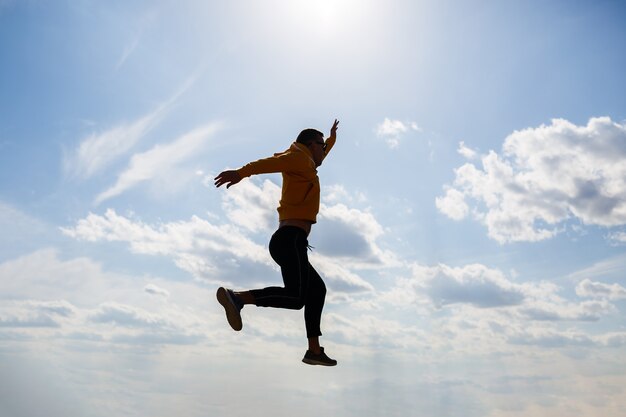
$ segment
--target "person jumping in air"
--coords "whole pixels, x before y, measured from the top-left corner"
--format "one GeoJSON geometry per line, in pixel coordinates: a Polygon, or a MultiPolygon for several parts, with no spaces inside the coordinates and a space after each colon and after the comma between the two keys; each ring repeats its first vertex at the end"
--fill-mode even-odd
{"type": "Polygon", "coordinates": [[[217,291],[217,299],[224,308],[228,322],[234,330],[239,331],[243,326],[240,312],[244,305],[251,304],[258,306],[291,309],[304,309],[305,324],[308,341],[308,348],[303,359],[305,364],[333,366],[338,362],[328,357],[319,343],[321,316],[326,294],[326,287],[321,277],[309,263],[307,253],[308,243],[307,239],[313,224],[315,224],[320,202],[320,187],[317,170],[336,142],[336,134],[339,122],[335,120],[331,128],[329,137],[325,140],[323,132],[313,129],[304,129],[289,149],[270,157],[251,162],[237,170],[228,170],[220,173],[215,179],[216,188],[226,184],[227,188],[252,175],[281,172],[283,181],[281,198],[278,206],[279,224],[269,243],[269,252],[275,262],[280,266],[285,287],[271,287],[238,292],[221,287],[217,291]]]}

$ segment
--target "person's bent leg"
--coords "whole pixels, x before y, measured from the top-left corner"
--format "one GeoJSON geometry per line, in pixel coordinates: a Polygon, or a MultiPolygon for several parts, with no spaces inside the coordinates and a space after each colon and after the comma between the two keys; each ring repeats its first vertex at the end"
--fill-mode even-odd
{"type": "Polygon", "coordinates": [[[239,299],[232,290],[223,287],[219,287],[216,293],[217,300],[222,306],[224,308],[227,320],[232,329],[239,332],[243,326],[242,320],[240,312],[243,307],[243,305],[239,299]]]}
{"type": "Polygon", "coordinates": [[[240,292],[235,292],[235,294],[239,299],[243,305],[252,304],[256,304],[256,301],[254,297],[251,292],[252,291],[242,291],[240,292]]]}
{"type": "Polygon", "coordinates": [[[268,287],[249,291],[257,306],[292,309],[300,309],[305,305],[309,284],[309,266],[307,254],[307,245],[306,232],[296,227],[285,227],[278,230],[273,236],[270,242],[270,254],[280,268],[285,287],[268,287]]]}

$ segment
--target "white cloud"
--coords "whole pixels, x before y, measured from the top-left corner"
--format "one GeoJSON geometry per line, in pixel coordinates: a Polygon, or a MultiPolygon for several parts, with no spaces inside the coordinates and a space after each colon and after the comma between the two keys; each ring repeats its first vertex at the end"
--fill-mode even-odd
{"type": "MultiPolygon", "coordinates": [[[[277,224],[277,207],[281,191],[279,187],[271,181],[266,179],[261,186],[257,186],[250,180],[241,182],[236,186],[224,191],[222,199],[222,205],[223,209],[230,221],[252,232],[269,231],[276,228],[277,224]]],[[[215,187],[212,183],[208,187],[215,187]]]]}
{"type": "Polygon", "coordinates": [[[616,283],[612,284],[606,284],[599,282],[595,282],[588,279],[585,279],[579,283],[576,288],[576,294],[581,297],[586,297],[600,299],[617,300],[626,299],[626,288],[616,283]]]}
{"type": "MultiPolygon", "coordinates": [[[[352,196],[340,186],[334,186],[334,205],[321,204],[319,218],[309,241],[314,243],[315,249],[310,255],[316,268],[329,280],[334,289],[347,292],[370,291],[374,288],[356,273],[351,270],[383,263],[391,264],[395,259],[392,253],[379,249],[376,241],[383,233],[382,227],[371,213],[348,207],[339,201],[345,200],[349,201],[362,200],[362,195],[352,196]]],[[[280,197],[280,188],[269,180],[265,180],[260,186],[253,181],[245,181],[225,191],[222,197],[224,210],[233,223],[251,232],[273,232],[277,225],[276,205],[280,197]]]]}
{"type": "Polygon", "coordinates": [[[350,269],[339,262],[330,258],[313,254],[310,258],[314,267],[323,278],[326,283],[335,291],[344,293],[367,292],[373,292],[375,287],[350,269]]]}
{"type": "Polygon", "coordinates": [[[626,346],[626,332],[611,332],[613,333],[608,333],[597,337],[596,339],[605,346],[612,347],[622,347],[626,346]]]}
{"type": "Polygon", "coordinates": [[[394,149],[398,147],[400,143],[400,139],[403,135],[412,130],[420,133],[422,129],[418,126],[416,122],[403,122],[399,120],[393,120],[386,117],[383,122],[377,125],[375,132],[378,137],[385,139],[390,148],[394,149]]]}
{"type": "Polygon", "coordinates": [[[219,124],[214,123],[196,129],[182,136],[167,145],[160,144],[145,152],[133,155],[128,168],[119,175],[116,183],[111,187],[98,195],[94,203],[99,204],[108,199],[120,194],[142,182],[156,180],[167,183],[174,183],[180,186],[181,178],[173,172],[177,165],[194,156],[206,145],[206,139],[217,131],[219,124]],[[173,182],[172,178],[177,178],[173,182]]]}
{"type": "Polygon", "coordinates": [[[368,200],[366,196],[363,192],[349,192],[343,185],[337,184],[330,184],[332,185],[322,186],[322,202],[328,205],[339,203],[349,204],[360,203],[364,203],[368,200]]]}
{"type": "MultiPolygon", "coordinates": [[[[267,252],[265,243],[259,246],[238,228],[232,225],[217,226],[195,216],[190,221],[150,225],[120,215],[110,209],[102,216],[91,213],[84,219],[79,220],[75,227],[62,229],[63,233],[76,239],[94,242],[100,241],[127,242],[133,252],[171,258],[177,266],[198,279],[218,283],[231,282],[239,286],[262,282],[277,274],[276,266],[267,252]]],[[[315,259],[314,264],[336,291],[372,291],[372,286],[345,266],[345,261],[315,254],[310,255],[315,259]]]]}
{"type": "Polygon", "coordinates": [[[444,197],[437,197],[435,201],[436,207],[443,213],[454,220],[461,220],[467,216],[469,208],[465,201],[465,195],[455,188],[447,187],[446,192],[444,197]]]}
{"type": "MultiPolygon", "coordinates": [[[[180,268],[198,279],[219,282],[257,283],[264,277],[275,275],[276,266],[265,249],[270,232],[275,229],[277,222],[276,206],[280,195],[279,187],[267,179],[259,186],[253,181],[245,181],[222,193],[223,206],[232,224],[219,226],[195,216],[189,221],[149,225],[130,217],[121,216],[111,209],[107,210],[104,215],[90,214],[72,227],[62,228],[63,233],[76,239],[90,241],[128,242],[132,252],[169,257],[180,268]],[[256,243],[248,233],[267,232],[261,244],[256,243]]],[[[373,287],[357,271],[362,268],[371,269],[384,264],[391,265],[398,262],[397,257],[391,252],[380,248],[377,243],[383,232],[383,228],[376,220],[372,213],[351,208],[341,203],[331,205],[322,204],[319,222],[309,240],[316,248],[310,255],[315,266],[335,290],[342,292],[372,291],[373,287]]]]}
{"type": "Polygon", "coordinates": [[[472,264],[461,267],[452,267],[442,264],[430,267],[414,264],[412,268],[412,275],[410,286],[419,294],[425,294],[436,308],[441,308],[447,305],[460,304],[468,304],[481,308],[488,308],[521,305],[527,296],[527,292],[523,286],[510,282],[501,271],[478,264],[472,264]]]}
{"type": "MultiPolygon", "coordinates": [[[[452,267],[445,265],[427,266],[412,264],[407,278],[399,278],[394,287],[382,295],[384,302],[392,305],[421,307],[425,314],[434,309],[449,309],[451,320],[457,317],[468,315],[467,306],[479,310],[491,310],[505,318],[510,326],[512,320],[517,323],[578,321],[583,322],[595,321],[617,312],[617,308],[609,302],[610,296],[605,294],[602,298],[597,293],[608,289],[594,287],[593,300],[581,301],[571,301],[560,296],[561,288],[548,282],[534,282],[516,283],[499,270],[490,268],[480,264],[471,264],[460,267],[452,267]]],[[[579,286],[577,290],[578,296],[591,296],[589,286],[579,286]],[[582,287],[588,292],[583,292],[582,287]]],[[[613,299],[620,299],[623,288],[612,286],[613,299]]],[[[488,316],[492,320],[491,313],[485,312],[478,316],[480,320],[488,316]]]]}
{"type": "Polygon", "coordinates": [[[166,327],[172,327],[173,325],[163,318],[158,315],[152,314],[142,309],[132,306],[121,304],[114,302],[108,302],[101,305],[93,312],[89,316],[89,320],[95,323],[110,323],[117,326],[147,328],[152,329],[166,327]]]}
{"type": "Polygon", "coordinates": [[[466,146],[465,145],[463,141],[462,140],[459,144],[459,148],[458,148],[457,152],[465,158],[471,160],[476,158],[478,154],[476,151],[471,149],[466,146]]]}
{"type": "Polygon", "coordinates": [[[329,324],[326,326],[330,329],[327,333],[339,342],[354,346],[363,346],[369,348],[399,348],[410,349],[423,348],[426,343],[427,335],[422,331],[415,327],[404,324],[397,321],[383,318],[368,314],[363,314],[350,318],[333,313],[329,313],[325,318],[325,322],[329,324]]]}
{"type": "Polygon", "coordinates": [[[559,332],[552,330],[546,330],[532,331],[523,331],[516,335],[509,337],[508,341],[513,344],[528,345],[534,345],[546,348],[550,348],[569,347],[573,346],[580,347],[589,347],[594,345],[594,340],[584,333],[577,331],[559,332]]]}
{"type": "Polygon", "coordinates": [[[187,300],[194,299],[194,305],[205,305],[206,294],[199,290],[197,283],[172,281],[164,278],[142,274],[120,274],[104,271],[99,263],[87,257],[78,257],[65,260],[60,258],[58,249],[43,249],[0,263],[0,293],[8,300],[37,300],[39,310],[64,314],[70,312],[68,303],[79,308],[89,308],[113,300],[132,304],[155,305],[161,308],[163,303],[158,297],[149,297],[150,291],[158,293],[166,291],[174,299],[178,299],[182,292],[187,300]],[[196,288],[195,292],[189,290],[189,287],[196,288]],[[195,302],[197,295],[199,302],[195,302]]]}
{"type": "Polygon", "coordinates": [[[331,257],[350,257],[353,261],[381,263],[385,260],[385,253],[377,246],[377,240],[385,232],[372,213],[349,207],[342,203],[328,206],[323,203],[320,208],[319,223],[316,227],[315,239],[319,244],[319,252],[331,257]]]}
{"type": "Polygon", "coordinates": [[[200,318],[202,313],[185,311],[176,306],[168,306],[165,310],[161,309],[157,312],[150,312],[140,307],[111,301],[103,303],[94,309],[77,307],[64,300],[52,301],[30,300],[0,302],[0,329],[12,329],[26,338],[65,338],[79,341],[96,342],[109,342],[127,344],[159,345],[197,343],[205,338],[203,329],[205,325],[200,318]]]}
{"type": "Polygon", "coordinates": [[[603,317],[616,312],[615,306],[605,301],[585,301],[581,303],[571,303],[559,298],[551,301],[541,300],[536,300],[530,301],[518,311],[525,317],[531,320],[544,321],[596,321],[603,317]]]}
{"type": "Polygon", "coordinates": [[[165,298],[169,298],[170,294],[169,291],[168,291],[153,284],[149,284],[144,287],[144,291],[147,293],[154,295],[160,296],[165,298]]]}
{"type": "Polygon", "coordinates": [[[33,301],[27,302],[5,302],[0,303],[0,328],[55,328],[60,327],[58,318],[67,314],[71,310],[58,310],[59,305],[46,308],[45,304],[41,304],[33,301]]]}
{"type": "MultiPolygon", "coordinates": [[[[326,281],[330,290],[324,332],[336,341],[357,347],[359,334],[369,342],[361,347],[388,347],[396,349],[427,348],[461,353],[470,351],[476,354],[497,351],[509,352],[518,343],[525,329],[534,331],[531,345],[540,346],[544,343],[558,349],[572,345],[559,326],[599,320],[616,312],[617,308],[606,299],[569,300],[560,296],[561,288],[546,282],[532,283],[520,281],[519,276],[478,264],[459,266],[440,265],[424,266],[401,259],[380,247],[385,231],[372,212],[353,208],[344,203],[352,200],[349,193],[336,192],[332,204],[322,204],[319,221],[308,240],[316,247],[310,254],[311,262],[326,281]],[[355,315],[343,316],[345,305],[368,307],[355,315]],[[434,331],[425,331],[423,320],[435,320],[434,331]],[[393,314],[414,314],[394,324],[393,314]],[[402,276],[395,282],[385,282],[386,276],[402,276]],[[372,318],[371,311],[382,314],[377,320],[372,318]],[[406,325],[414,319],[415,327],[406,325]],[[330,235],[332,242],[323,241],[330,235]],[[551,339],[541,335],[556,335],[551,339]]],[[[232,225],[217,225],[197,217],[177,222],[146,224],[135,218],[120,216],[110,209],[102,216],[91,214],[63,232],[69,235],[84,240],[127,242],[133,252],[167,257],[193,276],[206,281],[234,283],[237,288],[276,283],[279,274],[266,249],[266,235],[262,244],[257,244],[251,235],[268,230],[277,201],[264,198],[264,193],[278,193],[278,187],[270,182],[246,181],[238,194],[229,195],[240,186],[222,192],[224,210],[242,213],[231,217],[232,225]],[[248,210],[259,225],[252,225],[244,215],[248,210]]],[[[276,311],[277,324],[269,325],[264,314],[255,314],[245,317],[247,330],[262,338],[283,336],[290,341],[295,334],[280,328],[297,317],[276,311]]],[[[121,343],[150,343],[147,333],[137,331],[143,327],[127,325],[125,331],[108,337],[121,343]]],[[[167,325],[162,323],[157,340],[168,340],[167,325]]],[[[189,337],[176,340],[193,343],[195,332],[175,332],[189,337]]],[[[166,304],[174,303],[171,295],[166,304]]],[[[129,321],[135,313],[128,313],[129,321]]]]}
{"type": "Polygon", "coordinates": [[[0,293],[7,297],[14,299],[47,299],[51,297],[57,297],[64,298],[73,292],[83,293],[83,302],[91,302],[93,296],[108,294],[109,285],[113,280],[104,274],[99,264],[86,258],[76,258],[69,260],[59,260],[58,251],[53,249],[42,249],[0,264],[0,293]]]}
{"type": "Polygon", "coordinates": [[[565,120],[555,118],[550,125],[516,131],[507,137],[504,143],[502,156],[492,151],[482,156],[480,168],[468,162],[455,170],[456,177],[453,186],[446,186],[446,196],[436,199],[438,208],[445,214],[455,219],[467,216],[466,201],[474,202],[473,211],[478,219],[487,226],[489,236],[501,243],[520,241],[535,241],[550,238],[561,232],[567,220],[576,218],[585,224],[612,227],[626,224],[626,200],[621,197],[626,193],[626,125],[613,122],[607,117],[591,118],[586,126],[577,126],[565,120]]]}
{"type": "MultiPolygon", "coordinates": [[[[264,247],[255,243],[248,238],[237,228],[231,225],[217,226],[194,215],[189,221],[182,221],[153,225],[149,225],[137,220],[118,215],[114,210],[109,209],[103,216],[90,213],[87,217],[78,221],[75,227],[62,229],[63,233],[79,240],[128,242],[132,252],[150,255],[166,256],[172,259],[178,267],[200,280],[208,280],[212,282],[224,282],[235,277],[246,278],[244,271],[248,268],[270,267],[274,265],[264,247]]],[[[247,278],[254,279],[254,275],[247,278]]]]}
{"type": "Polygon", "coordinates": [[[141,344],[154,347],[172,344],[198,343],[206,339],[206,329],[223,322],[223,316],[215,311],[207,310],[207,298],[214,294],[191,282],[167,281],[167,286],[178,290],[173,302],[164,303],[161,297],[151,297],[146,294],[170,297],[170,293],[157,284],[164,280],[157,278],[119,275],[102,271],[99,265],[87,258],[77,258],[64,261],[59,259],[56,251],[47,249],[40,251],[0,264],[0,292],[5,298],[0,300],[0,337],[6,337],[8,330],[15,337],[32,342],[68,339],[73,340],[72,344],[88,349],[97,349],[103,343],[141,344]]]}

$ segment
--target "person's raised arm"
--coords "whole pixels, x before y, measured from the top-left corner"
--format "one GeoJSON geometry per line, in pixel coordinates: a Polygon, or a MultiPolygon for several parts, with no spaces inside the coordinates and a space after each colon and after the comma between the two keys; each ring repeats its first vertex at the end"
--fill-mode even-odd
{"type": "Polygon", "coordinates": [[[330,131],[330,136],[326,139],[325,144],[325,155],[327,155],[334,145],[336,140],[337,131],[339,123],[340,122],[336,119],[335,119],[330,131]]]}
{"type": "Polygon", "coordinates": [[[336,139],[336,133],[338,128],[339,122],[337,119],[335,119],[330,131],[331,135],[330,134],[330,138],[336,139]]]}

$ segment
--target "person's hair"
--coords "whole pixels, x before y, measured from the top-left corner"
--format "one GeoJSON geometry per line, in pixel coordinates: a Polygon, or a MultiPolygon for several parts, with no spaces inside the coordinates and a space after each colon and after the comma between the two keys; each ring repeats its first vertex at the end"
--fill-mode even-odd
{"type": "Polygon", "coordinates": [[[316,140],[321,136],[323,138],[324,136],[325,135],[321,132],[315,129],[309,128],[310,129],[305,129],[301,131],[296,140],[296,142],[301,143],[305,145],[307,145],[316,140]]]}

